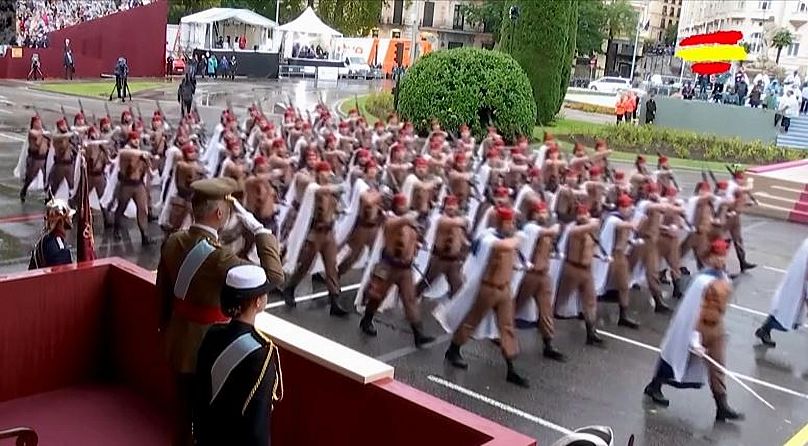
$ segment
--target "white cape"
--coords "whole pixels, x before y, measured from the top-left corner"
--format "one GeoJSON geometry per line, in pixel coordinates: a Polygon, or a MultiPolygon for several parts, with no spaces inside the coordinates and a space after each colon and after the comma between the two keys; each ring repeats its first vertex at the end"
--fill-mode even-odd
{"type": "MultiPolygon", "coordinates": [[[[118,157],[106,168],[111,171],[107,176],[108,181],[104,192],[98,203],[105,209],[109,209],[113,214],[117,208],[113,207],[116,203],[116,191],[118,186],[119,164],[119,157],[118,157]]],[[[135,218],[137,215],[137,209],[134,200],[130,199],[126,206],[124,214],[127,218],[135,218]]]]}
{"type": "Polygon", "coordinates": [[[558,302],[558,293],[560,289],[560,283],[563,271],[564,264],[564,260],[567,250],[567,243],[570,231],[577,223],[571,222],[564,228],[562,234],[559,239],[558,246],[559,251],[562,255],[562,257],[551,262],[550,267],[550,271],[551,279],[555,286],[554,294],[555,298],[553,304],[555,315],[565,318],[570,318],[577,317],[582,311],[583,306],[579,303],[580,298],[578,290],[571,291],[570,296],[559,307],[558,302]]]}
{"type": "MultiPolygon", "coordinates": [[[[312,220],[315,195],[320,186],[316,183],[312,181],[306,188],[295,223],[288,235],[286,242],[286,257],[283,268],[286,273],[290,275],[294,273],[300,252],[304,245],[312,220]]],[[[318,253],[315,261],[320,257],[318,253]]]]}
{"type": "MultiPolygon", "coordinates": [[[[607,290],[610,263],[601,258],[593,258],[592,273],[594,280],[594,287],[596,296],[603,295],[607,290]]],[[[603,248],[607,254],[612,255],[614,247],[617,224],[622,221],[621,218],[615,215],[610,215],[606,220],[599,234],[599,239],[603,248]]]]}
{"type": "Polygon", "coordinates": [[[690,345],[693,333],[696,329],[702,303],[704,292],[718,278],[709,274],[701,273],[693,279],[686,292],[670,323],[660,346],[661,351],[660,356],[672,368],[675,381],[681,383],[694,383],[703,384],[707,377],[707,369],[703,359],[690,352],[690,345]]]}
{"type": "Polygon", "coordinates": [[[802,243],[795,254],[775,293],[771,307],[770,314],[787,332],[801,325],[804,315],[806,296],[806,273],[808,269],[808,237],[802,243]]]}
{"type": "MultiPolygon", "coordinates": [[[[522,255],[525,259],[532,259],[538,239],[541,235],[543,228],[534,222],[527,222],[524,226],[521,232],[521,242],[519,248],[522,255]]],[[[518,319],[532,322],[538,320],[538,309],[534,299],[527,299],[522,303],[521,307],[515,308],[515,319],[518,319]]],[[[514,273],[512,281],[512,288],[518,293],[525,274],[524,270],[519,270],[514,273]]]]}
{"type": "Polygon", "coordinates": [[[350,235],[356,223],[360,208],[361,196],[371,187],[361,178],[356,181],[351,189],[350,201],[346,210],[346,214],[336,223],[335,232],[335,239],[338,247],[343,245],[350,235]]]}
{"type": "MultiPolygon", "coordinates": [[[[487,267],[492,247],[498,239],[493,230],[485,232],[479,240],[476,254],[469,256],[464,266],[464,276],[468,278],[462,287],[452,299],[441,303],[433,311],[434,316],[447,333],[452,333],[456,331],[475,303],[478,296],[483,273],[487,267]]],[[[496,322],[496,317],[492,308],[484,317],[471,335],[476,339],[498,339],[500,335],[496,322]]]]}
{"type": "MultiPolygon", "coordinates": [[[[18,179],[24,182],[27,168],[28,147],[29,147],[28,139],[26,138],[22,145],[18,159],[18,162],[13,171],[13,176],[18,179]]],[[[29,186],[29,191],[41,191],[45,189],[46,179],[40,171],[29,186]]],[[[52,159],[52,148],[49,148],[47,156],[52,159]]],[[[46,173],[50,171],[46,169],[46,173]]]]}

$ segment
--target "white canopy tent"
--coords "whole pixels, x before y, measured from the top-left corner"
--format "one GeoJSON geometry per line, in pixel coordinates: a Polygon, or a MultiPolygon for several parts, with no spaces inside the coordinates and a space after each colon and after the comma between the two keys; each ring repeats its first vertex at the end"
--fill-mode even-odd
{"type": "Polygon", "coordinates": [[[276,51],[283,47],[283,57],[291,57],[293,44],[298,43],[305,45],[320,45],[327,50],[331,48],[331,39],[337,37],[341,37],[342,33],[328,26],[319,18],[311,7],[307,7],[305,11],[299,15],[296,19],[277,28],[278,33],[275,35],[279,37],[274,43],[273,47],[276,51]]]}
{"type": "Polygon", "coordinates": [[[272,31],[277,28],[277,23],[252,11],[244,9],[222,8],[212,8],[181,18],[180,23],[180,44],[185,50],[200,49],[212,49],[219,36],[231,36],[231,43],[234,49],[238,50],[238,37],[242,35],[246,36],[247,44],[244,50],[252,51],[256,45],[260,51],[270,51],[272,42],[272,31]]]}

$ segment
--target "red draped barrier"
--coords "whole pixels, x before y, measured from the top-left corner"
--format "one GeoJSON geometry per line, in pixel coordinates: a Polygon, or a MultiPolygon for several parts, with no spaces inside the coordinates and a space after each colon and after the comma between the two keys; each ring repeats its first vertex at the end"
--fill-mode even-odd
{"type": "Polygon", "coordinates": [[[126,56],[130,69],[130,77],[146,77],[163,76],[165,67],[166,27],[169,2],[165,0],[157,0],[150,4],[113,14],[49,33],[49,48],[22,48],[22,58],[12,58],[12,50],[6,51],[5,57],[0,57],[0,78],[25,79],[30,69],[31,54],[39,53],[42,71],[46,78],[64,78],[63,58],[64,40],[70,38],[76,69],[75,77],[98,77],[103,73],[111,74],[118,56],[126,56]]]}

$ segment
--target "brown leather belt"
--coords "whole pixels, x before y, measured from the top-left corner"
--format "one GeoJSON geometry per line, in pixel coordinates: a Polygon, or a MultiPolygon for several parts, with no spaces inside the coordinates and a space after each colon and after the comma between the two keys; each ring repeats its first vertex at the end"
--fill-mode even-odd
{"type": "Polygon", "coordinates": [[[321,232],[326,232],[332,230],[334,225],[333,223],[328,223],[324,224],[313,224],[311,230],[321,232]]]}
{"type": "Polygon", "coordinates": [[[509,286],[509,284],[508,283],[502,284],[492,282],[483,280],[480,285],[483,285],[494,288],[499,289],[503,289],[509,286]]]}
{"type": "Polygon", "coordinates": [[[73,160],[56,160],[55,162],[56,164],[65,165],[71,165],[73,164],[73,160]]]}
{"type": "Polygon", "coordinates": [[[577,262],[575,262],[571,260],[565,259],[565,263],[566,263],[572,266],[584,269],[589,269],[591,265],[587,264],[587,265],[577,262]]]}

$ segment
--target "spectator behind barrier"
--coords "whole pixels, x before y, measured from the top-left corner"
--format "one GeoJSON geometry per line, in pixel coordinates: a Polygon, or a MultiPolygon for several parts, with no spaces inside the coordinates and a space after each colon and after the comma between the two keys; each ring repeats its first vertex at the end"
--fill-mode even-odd
{"type": "MultiPolygon", "coordinates": [[[[45,48],[49,46],[48,33],[64,28],[95,19],[111,14],[147,4],[154,0],[16,0],[16,45],[35,48],[45,48]]],[[[3,44],[5,36],[2,30],[6,29],[10,31],[11,27],[0,26],[0,43],[3,44]]],[[[0,25],[4,22],[4,12],[0,8],[0,25]]]]}

